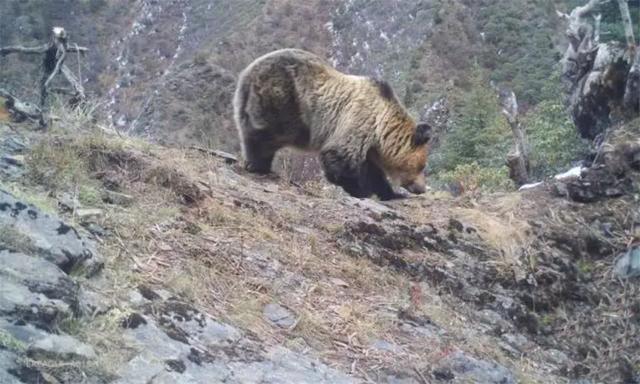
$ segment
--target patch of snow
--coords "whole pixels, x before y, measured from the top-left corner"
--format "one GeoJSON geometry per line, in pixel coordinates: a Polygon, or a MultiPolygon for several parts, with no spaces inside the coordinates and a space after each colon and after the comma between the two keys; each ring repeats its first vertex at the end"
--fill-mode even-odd
{"type": "Polygon", "coordinates": [[[531,183],[522,185],[518,190],[518,191],[522,191],[535,188],[543,184],[543,182],[537,182],[535,183],[531,183]]]}
{"type": "Polygon", "coordinates": [[[576,166],[565,172],[554,176],[555,181],[556,180],[564,180],[570,178],[578,178],[581,176],[582,172],[585,168],[581,166],[576,166]]]}

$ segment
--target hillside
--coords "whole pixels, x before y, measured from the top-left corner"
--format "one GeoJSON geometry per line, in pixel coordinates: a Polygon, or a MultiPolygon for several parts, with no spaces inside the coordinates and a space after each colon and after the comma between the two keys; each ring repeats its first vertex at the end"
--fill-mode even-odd
{"type": "Polygon", "coordinates": [[[579,179],[552,183],[530,191],[459,197],[440,192],[384,204],[352,198],[325,183],[298,187],[282,179],[250,176],[222,159],[195,151],[165,148],[91,128],[85,115],[59,112],[64,118],[46,134],[33,133],[28,125],[3,124],[2,231],[2,301],[0,305],[0,377],[7,383],[110,382],[274,382],[396,382],[563,383],[569,378],[593,378],[595,382],[632,382],[637,374],[637,283],[612,277],[614,260],[637,235],[638,210],[629,211],[638,184],[637,159],[640,143],[625,139],[631,132],[620,126],[600,166],[579,179]],[[591,203],[577,203],[556,194],[563,191],[576,198],[590,196],[591,203]],[[604,176],[614,171],[620,175],[610,181],[604,176]]]}
{"type": "MultiPolygon", "coordinates": [[[[600,55],[578,57],[574,82],[567,83],[567,25],[555,14],[585,3],[577,0],[347,0],[199,0],[0,1],[0,45],[45,43],[53,25],[64,25],[72,42],[90,47],[87,55],[70,55],[65,61],[86,87],[89,97],[80,105],[60,97],[50,97],[49,126],[43,129],[0,97],[0,384],[135,383],[376,383],[399,384],[452,383],[538,383],[587,384],[640,382],[640,123],[637,97],[627,104],[625,86],[640,88],[640,55],[637,47],[622,45],[623,33],[615,1],[602,5],[600,55]],[[414,117],[435,119],[436,136],[429,149],[428,192],[387,202],[354,198],[326,181],[314,156],[286,150],[279,154],[272,175],[248,174],[238,161],[239,144],[230,105],[239,71],[259,55],[284,46],[312,50],[343,71],[387,79],[414,117]],[[517,189],[505,163],[515,140],[500,99],[511,89],[519,102],[519,121],[531,147],[528,183],[517,189]]],[[[41,56],[0,54],[0,87],[27,101],[36,102],[41,56]]],[[[628,1],[633,18],[640,12],[640,2],[628,1]]]]}

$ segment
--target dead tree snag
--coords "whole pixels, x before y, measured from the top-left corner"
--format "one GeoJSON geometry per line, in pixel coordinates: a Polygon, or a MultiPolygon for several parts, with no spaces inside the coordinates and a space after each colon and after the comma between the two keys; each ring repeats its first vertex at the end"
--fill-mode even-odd
{"type": "Polygon", "coordinates": [[[88,51],[87,47],[82,47],[75,44],[69,44],[66,31],[61,27],[53,27],[51,38],[48,43],[33,47],[27,47],[20,45],[14,46],[0,47],[0,56],[17,53],[21,54],[38,55],[43,55],[42,68],[42,73],[39,92],[40,96],[39,105],[40,115],[39,120],[42,127],[46,126],[47,96],[51,93],[63,93],[71,96],[71,102],[76,104],[86,100],[85,92],[81,82],[66,65],[65,62],[68,53],[75,53],[82,54],[88,51]],[[53,80],[57,74],[62,74],[69,84],[71,88],[55,88],[51,86],[53,80]]]}

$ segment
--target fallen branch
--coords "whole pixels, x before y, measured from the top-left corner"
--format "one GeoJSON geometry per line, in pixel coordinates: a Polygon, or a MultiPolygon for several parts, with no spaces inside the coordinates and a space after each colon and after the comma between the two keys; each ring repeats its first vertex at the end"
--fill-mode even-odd
{"type": "Polygon", "coordinates": [[[224,151],[218,150],[214,150],[196,146],[191,146],[188,148],[204,153],[223,159],[227,164],[233,164],[238,162],[238,157],[234,155],[224,151]]]}
{"type": "Polygon", "coordinates": [[[35,105],[31,103],[21,101],[17,98],[4,89],[0,88],[0,96],[5,99],[5,107],[13,114],[15,119],[19,121],[23,120],[28,119],[35,121],[39,121],[41,118],[41,110],[35,105]]]}

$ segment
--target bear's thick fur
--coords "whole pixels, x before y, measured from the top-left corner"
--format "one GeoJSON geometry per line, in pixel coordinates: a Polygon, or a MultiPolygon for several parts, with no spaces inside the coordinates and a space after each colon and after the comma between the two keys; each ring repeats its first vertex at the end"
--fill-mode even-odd
{"type": "Polygon", "coordinates": [[[331,182],[340,186],[354,197],[368,197],[375,194],[385,201],[396,196],[387,178],[394,184],[403,186],[413,193],[423,193],[425,189],[424,170],[427,158],[427,145],[430,135],[430,126],[424,123],[416,124],[398,100],[388,83],[367,77],[348,75],[337,71],[314,54],[299,49],[283,49],[262,56],[249,65],[240,75],[234,100],[234,115],[241,141],[246,170],[257,173],[268,173],[276,151],[286,146],[319,152],[326,177],[331,182]]]}

